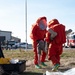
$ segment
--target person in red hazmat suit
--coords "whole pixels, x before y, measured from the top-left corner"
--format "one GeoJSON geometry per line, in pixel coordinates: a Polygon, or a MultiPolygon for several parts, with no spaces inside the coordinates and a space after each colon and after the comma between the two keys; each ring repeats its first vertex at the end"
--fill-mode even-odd
{"type": "Polygon", "coordinates": [[[45,47],[45,43],[44,39],[46,35],[47,29],[46,31],[47,25],[47,18],[45,17],[41,17],[37,19],[36,23],[32,25],[32,30],[31,31],[30,38],[32,39],[33,45],[34,56],[34,60],[35,68],[40,68],[42,67],[38,64],[41,63],[41,65],[46,66],[48,66],[44,63],[45,61],[46,56],[45,47]]]}
{"type": "Polygon", "coordinates": [[[48,28],[49,28],[48,32],[46,34],[46,39],[48,47],[48,60],[51,60],[54,66],[52,69],[52,71],[54,71],[58,70],[58,69],[60,65],[60,55],[62,54],[63,48],[62,46],[66,41],[65,26],[62,24],[61,25],[57,19],[52,19],[48,24],[48,28]]]}

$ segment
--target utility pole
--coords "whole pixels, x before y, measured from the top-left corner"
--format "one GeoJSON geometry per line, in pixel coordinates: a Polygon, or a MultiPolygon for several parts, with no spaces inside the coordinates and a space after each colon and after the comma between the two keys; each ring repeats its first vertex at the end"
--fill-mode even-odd
{"type": "Polygon", "coordinates": [[[26,36],[25,34],[26,39],[25,37],[26,46],[26,50],[27,50],[27,0],[25,0],[25,32],[26,36]]]}

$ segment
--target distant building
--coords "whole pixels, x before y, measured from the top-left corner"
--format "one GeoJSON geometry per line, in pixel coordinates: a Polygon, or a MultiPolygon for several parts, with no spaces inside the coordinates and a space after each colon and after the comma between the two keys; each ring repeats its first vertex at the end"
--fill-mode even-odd
{"type": "Polygon", "coordinates": [[[21,42],[21,39],[16,37],[12,36],[11,40],[17,42],[21,42]]]}
{"type": "Polygon", "coordinates": [[[0,41],[2,42],[6,41],[4,42],[11,41],[20,42],[21,40],[22,39],[12,36],[12,32],[10,31],[4,31],[0,30],[0,41]]]}
{"type": "Polygon", "coordinates": [[[6,40],[10,41],[12,37],[11,36],[12,32],[10,31],[1,31],[0,29],[0,41],[3,41],[1,42],[6,41],[8,41],[6,40]]]}

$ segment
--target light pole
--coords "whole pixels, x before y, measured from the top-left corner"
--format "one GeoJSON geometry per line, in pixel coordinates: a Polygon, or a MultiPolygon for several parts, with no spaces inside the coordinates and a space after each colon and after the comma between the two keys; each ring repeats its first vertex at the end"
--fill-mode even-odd
{"type": "Polygon", "coordinates": [[[25,34],[26,40],[25,38],[26,44],[26,51],[27,49],[27,0],[25,0],[25,30],[26,36],[25,34]]]}

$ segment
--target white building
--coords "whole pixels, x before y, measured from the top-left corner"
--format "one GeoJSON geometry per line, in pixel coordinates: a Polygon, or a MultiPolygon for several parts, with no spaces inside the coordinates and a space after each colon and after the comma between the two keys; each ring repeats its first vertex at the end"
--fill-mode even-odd
{"type": "Polygon", "coordinates": [[[12,32],[10,31],[1,31],[0,29],[0,40],[3,41],[8,41],[6,40],[10,41],[12,37],[11,34],[12,36],[12,32]]]}
{"type": "Polygon", "coordinates": [[[12,40],[16,42],[20,42],[21,40],[22,39],[12,36],[12,32],[10,31],[4,31],[0,30],[0,41],[4,42],[5,40],[5,42],[9,41],[13,41],[12,40]]]}

